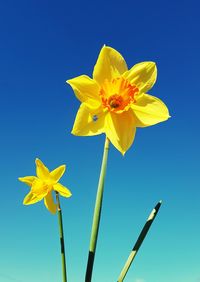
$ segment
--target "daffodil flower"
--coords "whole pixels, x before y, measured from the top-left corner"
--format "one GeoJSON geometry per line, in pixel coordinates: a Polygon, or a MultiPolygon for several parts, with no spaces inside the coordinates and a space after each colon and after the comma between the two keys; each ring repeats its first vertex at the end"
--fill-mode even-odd
{"type": "Polygon", "coordinates": [[[20,181],[25,183],[29,186],[31,187],[31,191],[28,193],[24,199],[23,203],[24,205],[28,205],[33,204],[40,201],[44,198],[44,203],[46,207],[51,213],[55,214],[57,209],[57,205],[54,202],[53,198],[52,191],[56,191],[57,192],[61,195],[67,198],[71,196],[71,192],[68,189],[58,182],[64,173],[65,171],[66,166],[62,165],[50,172],[48,168],[43,164],[41,160],[37,159],[36,158],[35,164],[36,162],[36,170],[37,178],[36,176],[32,176],[20,177],[19,179],[20,181]]]}
{"type": "Polygon", "coordinates": [[[124,59],[121,54],[111,47],[104,46],[101,50],[93,72],[93,79],[85,75],[76,77],[67,81],[73,89],[77,97],[82,103],[77,114],[72,131],[73,135],[86,136],[96,135],[104,133],[116,148],[123,154],[129,149],[133,142],[135,135],[136,127],[144,127],[153,125],[166,120],[169,118],[169,113],[165,104],[159,99],[146,93],[152,88],[156,80],[157,74],[156,64],[153,62],[144,62],[136,64],[129,71],[124,59]]]}

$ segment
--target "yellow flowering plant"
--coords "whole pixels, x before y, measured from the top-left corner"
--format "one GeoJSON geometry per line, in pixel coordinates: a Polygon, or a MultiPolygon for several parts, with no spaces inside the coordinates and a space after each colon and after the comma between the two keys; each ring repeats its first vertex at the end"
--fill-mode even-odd
{"type": "MultiPolygon", "coordinates": [[[[153,86],[157,77],[157,70],[155,62],[145,62],[139,63],[128,69],[125,60],[119,52],[112,48],[107,46],[103,46],[98,57],[93,73],[93,78],[83,75],[67,80],[81,104],[79,109],[73,126],[72,133],[79,136],[89,136],[101,134],[105,134],[105,142],[94,211],[90,240],[88,259],[85,277],[85,282],[91,282],[96,249],[101,215],[104,186],[110,141],[123,156],[133,143],[135,136],[136,128],[150,126],[169,119],[169,112],[165,104],[159,99],[147,93],[153,86]]],[[[25,197],[23,201],[24,205],[31,205],[43,200],[46,207],[53,215],[58,211],[58,216],[61,250],[62,268],[63,282],[67,282],[67,277],[65,253],[62,214],[60,204],[59,195],[66,197],[71,197],[71,193],[69,189],[58,182],[65,172],[65,165],[62,165],[51,171],[47,168],[41,160],[36,159],[36,176],[30,176],[20,177],[19,180],[30,187],[30,191],[25,197]],[[55,194],[56,202],[54,202],[54,192],[55,194]]],[[[148,231],[161,205],[161,200],[151,212],[118,278],[117,282],[122,282],[148,231]]]]}
{"type": "MultiPolygon", "coordinates": [[[[80,136],[89,136],[98,135],[104,133],[106,136],[102,163],[98,186],[91,233],[88,260],[85,281],[90,282],[92,278],[92,274],[96,248],[100,219],[101,212],[108,153],[109,145],[110,142],[124,155],[133,143],[137,127],[147,127],[161,122],[166,120],[170,117],[168,109],[164,103],[159,99],[147,93],[153,86],[156,81],[157,75],[157,70],[155,62],[145,62],[139,63],[128,69],[126,62],[120,53],[111,47],[104,46],[101,50],[94,68],[92,78],[86,75],[81,75],[77,77],[67,80],[67,82],[72,88],[77,98],[80,100],[81,104],[76,116],[72,132],[72,134],[80,136]]],[[[124,280],[121,276],[119,281],[124,280]]]]}
{"type": "Polygon", "coordinates": [[[61,252],[62,266],[63,282],[67,282],[66,260],[65,255],[64,241],[64,237],[62,217],[62,213],[60,205],[59,194],[67,198],[72,195],[69,189],[64,186],[58,182],[65,172],[66,166],[62,165],[50,172],[49,170],[40,159],[37,158],[35,161],[36,165],[36,176],[29,176],[17,178],[22,182],[26,184],[31,187],[31,189],[24,199],[23,204],[28,205],[36,203],[44,199],[44,203],[47,209],[53,214],[54,214],[58,211],[59,232],[60,234],[61,252]],[[54,202],[52,192],[54,191],[56,195],[56,205],[54,202]]]}

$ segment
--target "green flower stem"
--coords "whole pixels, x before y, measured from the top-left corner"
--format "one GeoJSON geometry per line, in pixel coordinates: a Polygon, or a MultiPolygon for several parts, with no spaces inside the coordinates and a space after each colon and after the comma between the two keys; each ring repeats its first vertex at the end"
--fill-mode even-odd
{"type": "Polygon", "coordinates": [[[63,282],[67,282],[67,278],[66,265],[65,253],[64,238],[63,228],[62,215],[62,211],[60,205],[59,194],[57,191],[56,194],[57,206],[58,212],[58,216],[59,230],[60,238],[61,252],[62,268],[62,270],[63,282]]]}
{"type": "Polygon", "coordinates": [[[121,272],[117,281],[118,282],[122,282],[124,279],[130,267],[132,262],[136,255],[141,245],[147,234],[149,229],[157,214],[162,202],[161,201],[157,203],[157,204],[152,211],[149,216],[138,238],[127,260],[121,272]]]}
{"type": "Polygon", "coordinates": [[[96,248],[98,233],[100,220],[102,205],[103,194],[104,188],[105,174],[106,176],[107,160],[109,147],[109,143],[110,143],[109,139],[106,137],[102,162],[101,170],[99,180],[95,206],[93,217],[92,229],[91,232],[90,245],[89,250],[87,267],[86,271],[85,282],[90,282],[92,278],[92,274],[96,248]]]}

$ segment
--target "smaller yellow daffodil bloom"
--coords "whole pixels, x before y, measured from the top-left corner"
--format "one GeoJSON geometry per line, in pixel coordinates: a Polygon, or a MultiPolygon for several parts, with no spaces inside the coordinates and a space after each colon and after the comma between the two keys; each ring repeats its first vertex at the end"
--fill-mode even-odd
{"type": "Polygon", "coordinates": [[[53,198],[52,191],[56,191],[57,192],[61,195],[68,198],[72,195],[68,188],[65,187],[59,183],[58,182],[64,173],[67,166],[63,165],[62,165],[50,172],[47,167],[43,164],[41,160],[37,159],[36,158],[35,164],[36,162],[36,171],[37,177],[35,176],[30,176],[22,177],[18,178],[20,181],[25,183],[29,186],[31,187],[31,191],[28,193],[24,199],[23,203],[24,205],[28,205],[33,204],[40,201],[44,198],[44,203],[46,207],[51,213],[55,214],[57,210],[57,206],[54,202],[53,198]]]}
{"type": "Polygon", "coordinates": [[[165,104],[159,99],[146,93],[153,87],[156,80],[157,74],[156,64],[153,62],[146,62],[138,63],[128,70],[125,60],[119,52],[109,46],[104,46],[101,50],[93,72],[93,78],[83,75],[76,77],[67,81],[74,91],[76,96],[82,103],[77,114],[72,131],[73,135],[86,136],[96,135],[104,133],[116,148],[123,154],[129,149],[133,142],[135,135],[136,127],[144,127],[153,125],[166,120],[169,118],[169,113],[165,104]]]}

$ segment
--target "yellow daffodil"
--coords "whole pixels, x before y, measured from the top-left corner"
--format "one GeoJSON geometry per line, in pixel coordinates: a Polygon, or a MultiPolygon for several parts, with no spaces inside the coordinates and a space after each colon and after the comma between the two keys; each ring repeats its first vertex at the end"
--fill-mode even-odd
{"type": "Polygon", "coordinates": [[[71,192],[65,187],[59,183],[58,182],[64,173],[65,171],[66,166],[62,165],[50,172],[47,167],[43,164],[41,160],[37,159],[36,158],[35,164],[36,162],[36,170],[37,178],[36,176],[32,176],[20,177],[19,180],[25,183],[29,186],[31,187],[31,191],[28,193],[24,199],[23,204],[26,205],[34,204],[35,203],[42,200],[44,197],[44,203],[47,209],[52,213],[56,213],[57,207],[57,206],[54,202],[52,192],[53,190],[57,192],[61,195],[67,198],[71,196],[71,192]]]}
{"type": "Polygon", "coordinates": [[[129,71],[124,59],[121,54],[111,47],[104,46],[101,50],[93,72],[93,79],[85,75],[76,77],[67,81],[73,89],[77,97],[82,103],[78,111],[72,131],[73,135],[86,136],[96,135],[105,133],[108,138],[117,149],[123,154],[129,149],[133,142],[136,130],[136,127],[144,127],[153,125],[166,120],[169,118],[169,113],[165,104],[159,99],[146,93],[155,83],[157,75],[157,70],[154,62],[144,62],[136,64],[129,71]]]}

